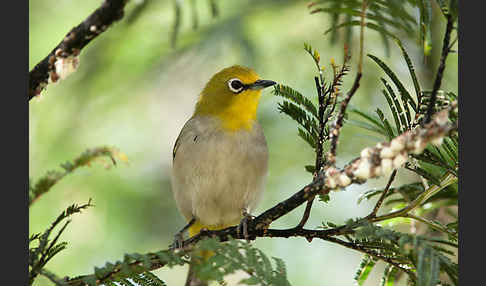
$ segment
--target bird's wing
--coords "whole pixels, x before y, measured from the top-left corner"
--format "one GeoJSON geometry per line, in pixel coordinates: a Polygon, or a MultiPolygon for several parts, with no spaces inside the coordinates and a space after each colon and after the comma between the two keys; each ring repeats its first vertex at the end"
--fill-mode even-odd
{"type": "Polygon", "coordinates": [[[187,133],[189,128],[188,127],[193,119],[192,116],[185,124],[181,130],[175,142],[173,149],[173,160],[175,159],[176,153],[182,141],[181,140],[186,134],[187,133]]]}
{"type": "Polygon", "coordinates": [[[176,153],[177,150],[180,143],[180,139],[182,132],[181,132],[177,138],[174,145],[172,155],[173,153],[173,160],[175,159],[176,153]]]}
{"type": "Polygon", "coordinates": [[[176,153],[178,148],[180,144],[180,138],[183,136],[181,136],[184,130],[182,129],[180,133],[175,142],[173,149],[173,160],[175,159],[176,153]]]}

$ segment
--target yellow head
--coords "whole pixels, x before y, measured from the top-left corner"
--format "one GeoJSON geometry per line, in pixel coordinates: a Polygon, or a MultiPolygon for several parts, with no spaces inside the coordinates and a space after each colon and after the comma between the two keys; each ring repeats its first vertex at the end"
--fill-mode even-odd
{"type": "Polygon", "coordinates": [[[200,115],[215,116],[221,119],[222,127],[229,131],[236,131],[242,129],[251,129],[253,122],[256,118],[257,109],[261,93],[261,89],[275,84],[275,82],[267,80],[260,80],[258,75],[252,69],[236,65],[224,69],[214,75],[206,85],[202,92],[196,105],[194,115],[200,115]]]}

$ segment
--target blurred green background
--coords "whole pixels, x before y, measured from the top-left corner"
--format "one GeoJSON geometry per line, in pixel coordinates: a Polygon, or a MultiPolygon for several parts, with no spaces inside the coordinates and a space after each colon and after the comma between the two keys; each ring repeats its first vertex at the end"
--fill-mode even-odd
{"type": "MultiPolygon", "coordinates": [[[[321,53],[321,62],[329,73],[331,57],[340,65],[343,54],[342,43],[330,45],[330,37],[322,34],[331,25],[328,14],[309,14],[308,1],[216,1],[220,12],[217,18],[211,17],[208,1],[195,1],[199,20],[199,29],[192,30],[190,1],[182,1],[182,17],[176,48],[172,48],[170,40],[174,18],[174,1],[129,1],[123,19],[93,41],[81,52],[79,69],[65,80],[49,85],[40,98],[29,101],[29,176],[34,180],[68,160],[72,160],[88,148],[106,145],[115,146],[129,157],[129,164],[121,163],[106,171],[100,162],[81,169],[66,177],[32,205],[29,211],[29,234],[43,231],[69,204],[86,202],[92,197],[95,206],[74,217],[61,239],[69,242],[68,248],[48,263],[46,268],[61,276],[87,274],[96,266],[122,259],[124,253],[164,250],[172,241],[173,235],[186,223],[177,211],[171,191],[170,178],[172,147],[180,129],[191,114],[199,92],[210,77],[222,68],[235,64],[252,67],[264,78],[288,85],[310,97],[315,97],[314,64],[303,48],[304,41],[309,43],[321,53]]],[[[278,99],[268,90],[264,90],[258,116],[266,135],[270,152],[270,170],[264,198],[254,214],[258,214],[294,193],[312,179],[303,167],[314,162],[313,150],[297,135],[296,123],[277,111],[278,99]]],[[[362,254],[328,242],[316,240],[309,244],[305,239],[257,239],[254,244],[268,255],[284,259],[288,269],[288,277],[292,285],[355,285],[353,278],[362,254]]],[[[71,28],[78,24],[101,4],[102,0],[30,0],[29,5],[29,70],[43,59],[71,28]]],[[[348,219],[369,214],[374,202],[357,203],[358,196],[366,189],[385,186],[384,180],[373,180],[364,185],[350,187],[344,192],[332,193],[330,203],[316,203],[307,226],[312,229],[325,221],[343,223],[348,219]]],[[[388,112],[379,78],[387,76],[369,58],[365,58],[362,85],[352,101],[353,106],[372,112],[378,107],[388,112]]],[[[424,61],[421,48],[416,39],[409,39],[404,43],[416,66],[421,84],[427,88],[431,88],[441,45],[444,24],[434,6],[435,13],[432,57],[424,61]]],[[[343,130],[338,151],[338,164],[343,164],[356,156],[362,148],[374,144],[381,139],[362,129],[347,124],[343,130]]],[[[365,34],[365,53],[372,53],[385,61],[412,90],[411,81],[404,61],[397,46],[391,41],[391,56],[386,58],[380,35],[368,30],[365,34]]],[[[154,272],[169,285],[182,285],[185,279],[187,267],[162,268],[154,272]]],[[[457,54],[452,54],[448,59],[443,89],[457,92],[457,54]]],[[[291,227],[299,222],[304,206],[272,224],[273,228],[291,227]]],[[[349,88],[356,71],[358,42],[355,34],[351,51],[353,56],[350,74],[344,79],[344,91],[349,88]]],[[[384,268],[381,264],[373,270],[366,285],[377,285],[384,268]]],[[[416,179],[411,173],[401,170],[395,185],[416,179]]],[[[51,285],[42,276],[34,285],[51,285]]]]}

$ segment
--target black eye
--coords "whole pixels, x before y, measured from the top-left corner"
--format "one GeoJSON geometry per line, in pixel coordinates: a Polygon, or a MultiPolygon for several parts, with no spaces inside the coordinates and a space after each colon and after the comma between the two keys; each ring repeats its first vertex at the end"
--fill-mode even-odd
{"type": "Polygon", "coordinates": [[[242,87],[243,87],[242,83],[240,81],[236,80],[234,81],[232,81],[231,86],[233,89],[237,90],[241,88],[242,87]]]}
{"type": "Polygon", "coordinates": [[[238,93],[242,91],[244,87],[243,83],[238,79],[231,79],[228,81],[228,85],[231,91],[235,93],[238,93]]]}

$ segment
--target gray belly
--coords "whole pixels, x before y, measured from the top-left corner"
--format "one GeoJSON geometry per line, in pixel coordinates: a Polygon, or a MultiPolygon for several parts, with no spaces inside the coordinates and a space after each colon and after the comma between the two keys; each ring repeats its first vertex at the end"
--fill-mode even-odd
{"type": "Polygon", "coordinates": [[[240,221],[243,210],[251,211],[258,202],[263,191],[267,172],[268,153],[264,135],[257,123],[255,125],[251,131],[239,131],[230,133],[219,131],[208,132],[199,126],[187,125],[183,128],[195,129],[180,138],[180,142],[173,163],[173,189],[178,207],[188,221],[194,216],[206,225],[236,224],[240,221]]]}

